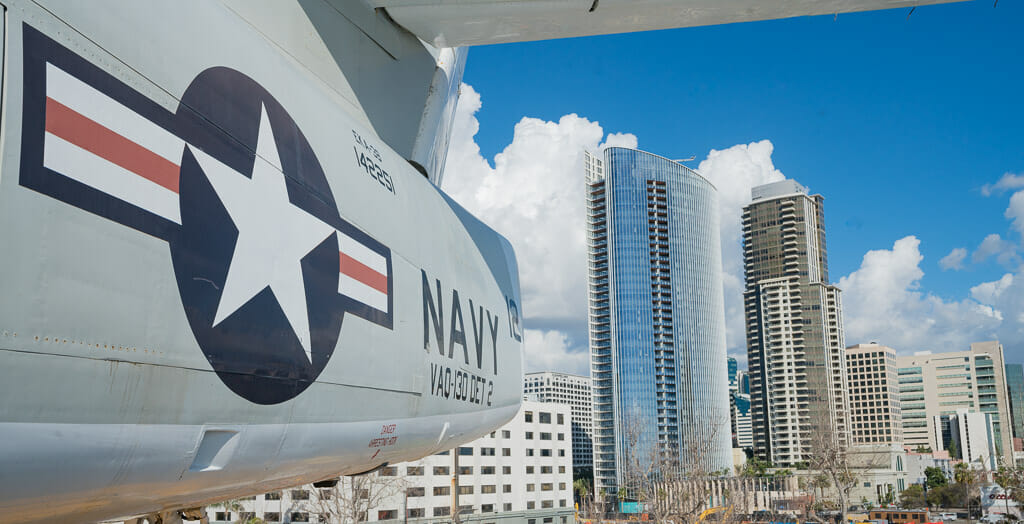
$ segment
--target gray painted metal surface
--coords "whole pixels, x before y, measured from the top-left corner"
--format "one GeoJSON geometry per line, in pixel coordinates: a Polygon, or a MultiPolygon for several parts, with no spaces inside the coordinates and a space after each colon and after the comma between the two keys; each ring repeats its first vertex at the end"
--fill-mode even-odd
{"type": "Polygon", "coordinates": [[[0,199],[0,522],[79,522],[179,508],[371,469],[384,463],[411,460],[477,437],[513,417],[521,399],[522,348],[516,263],[509,243],[450,201],[398,151],[415,149],[424,94],[438,70],[434,54],[401,28],[383,27],[376,42],[327,2],[26,2],[7,2],[0,199]]]}
{"type": "Polygon", "coordinates": [[[384,8],[399,23],[425,41],[438,46],[469,46],[685,27],[690,27],[814,15],[832,14],[953,2],[963,0],[441,0],[430,2],[419,0],[369,0],[376,7],[384,8]]]}

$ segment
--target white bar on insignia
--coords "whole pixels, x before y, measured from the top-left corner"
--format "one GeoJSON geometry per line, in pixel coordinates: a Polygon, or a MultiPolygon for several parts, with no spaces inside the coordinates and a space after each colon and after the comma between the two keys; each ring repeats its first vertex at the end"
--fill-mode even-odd
{"type": "Polygon", "coordinates": [[[358,261],[383,275],[388,276],[386,257],[370,249],[363,244],[343,233],[339,230],[337,233],[339,242],[340,252],[358,261]]]}
{"type": "Polygon", "coordinates": [[[45,136],[43,165],[48,168],[112,196],[179,224],[181,223],[178,194],[81,148],[74,144],[47,132],[45,136]]]}
{"type": "Polygon", "coordinates": [[[381,292],[357,280],[342,273],[339,273],[339,293],[348,296],[373,308],[384,312],[388,312],[388,299],[387,294],[381,292]]]}
{"type": "Polygon", "coordinates": [[[47,62],[47,96],[55,100],[88,118],[166,159],[176,165],[180,165],[185,143],[178,137],[85,83],[51,64],[47,62]]]}

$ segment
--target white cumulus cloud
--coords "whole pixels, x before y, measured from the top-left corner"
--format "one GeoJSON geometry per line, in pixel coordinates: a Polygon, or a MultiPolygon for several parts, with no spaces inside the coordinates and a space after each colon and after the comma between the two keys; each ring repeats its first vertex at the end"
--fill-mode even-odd
{"type": "Polygon", "coordinates": [[[976,300],[949,301],[920,289],[920,282],[924,275],[920,265],[923,259],[919,247],[921,242],[913,235],[895,241],[891,249],[871,250],[864,256],[860,268],[840,280],[838,285],[843,289],[844,314],[847,344],[875,341],[892,347],[905,354],[918,350],[946,351],[963,350],[972,342],[995,339],[1003,318],[1001,312],[990,304],[984,304],[976,300]]]}
{"type": "Polygon", "coordinates": [[[982,262],[993,256],[999,264],[1005,267],[1017,266],[1020,262],[1020,258],[1017,253],[1017,246],[1013,243],[1003,239],[999,234],[989,234],[983,240],[972,256],[973,262],[978,263],[982,262]]]}
{"type": "Polygon", "coordinates": [[[589,353],[574,346],[569,340],[565,333],[555,330],[543,330],[525,329],[525,361],[524,372],[545,371],[556,371],[572,373],[582,375],[589,375],[589,353]]]}
{"type": "Polygon", "coordinates": [[[456,112],[443,182],[446,192],[471,212],[509,239],[515,249],[519,265],[526,327],[542,330],[527,339],[528,352],[531,339],[550,348],[559,347],[553,341],[562,336],[566,351],[587,354],[585,207],[582,154],[584,150],[597,151],[609,145],[637,147],[636,137],[629,134],[605,134],[600,124],[573,114],[563,116],[556,122],[524,117],[515,126],[512,142],[493,158],[493,167],[483,156],[474,138],[480,126],[474,114],[482,107],[481,97],[471,86],[463,84],[456,112]]]}
{"type": "Polygon", "coordinates": [[[1007,172],[994,184],[985,184],[981,189],[981,193],[985,196],[989,196],[1009,190],[1024,188],[1024,175],[1020,175],[1007,172]]]}
{"type": "Polygon", "coordinates": [[[727,343],[730,354],[742,362],[746,361],[745,331],[742,294],[744,286],[742,247],[742,209],[751,201],[751,189],[756,186],[786,179],[783,173],[776,169],[771,158],[774,146],[769,140],[737,145],[723,150],[712,150],[696,169],[715,185],[719,193],[721,238],[723,267],[723,283],[726,315],[727,343]]]}
{"type": "Polygon", "coordinates": [[[944,270],[959,270],[964,268],[963,263],[967,255],[967,250],[964,248],[954,248],[953,250],[939,261],[939,266],[944,270]]]}

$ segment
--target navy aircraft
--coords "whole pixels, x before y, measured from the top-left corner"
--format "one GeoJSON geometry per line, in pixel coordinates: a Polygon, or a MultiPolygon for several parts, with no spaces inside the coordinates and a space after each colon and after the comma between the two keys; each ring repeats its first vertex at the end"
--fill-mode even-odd
{"type": "Polygon", "coordinates": [[[439,189],[467,46],[937,3],[933,0],[296,0],[292,1],[2,0],[0,162],[0,522],[80,522],[139,516],[171,523],[216,501],[362,472],[451,448],[497,428],[517,413],[522,391],[523,326],[516,260],[509,242],[461,208],[439,189]]]}

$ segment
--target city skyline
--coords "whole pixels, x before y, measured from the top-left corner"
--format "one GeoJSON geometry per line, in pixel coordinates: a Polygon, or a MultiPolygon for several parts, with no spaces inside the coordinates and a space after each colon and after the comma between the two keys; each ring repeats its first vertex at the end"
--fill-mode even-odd
{"type": "Polygon", "coordinates": [[[1004,66],[1023,46],[1011,33],[1009,20],[1022,6],[1007,4],[994,9],[970,3],[917,9],[909,19],[899,10],[696,29],[475,48],[457,114],[444,190],[511,239],[519,255],[525,303],[528,369],[586,372],[583,208],[576,201],[583,148],[597,151],[602,144],[634,146],[670,157],[698,157],[689,163],[720,188],[728,354],[744,361],[739,230],[739,213],[754,185],[793,177],[827,197],[831,219],[828,225],[833,280],[844,291],[848,344],[877,341],[903,353],[957,350],[974,341],[998,339],[1006,345],[1008,362],[1020,361],[1022,303],[1017,297],[1020,236],[1015,218],[1024,196],[1013,197],[1021,186],[1020,131],[1005,121],[1024,112],[1007,90],[1020,73],[1004,66]],[[641,94],[642,103],[628,113],[603,107],[609,89],[641,94]],[[757,44],[777,67],[767,70],[743,49],[757,44]],[[676,86],[669,101],[646,93],[658,85],[676,86]],[[955,110],[956,126],[935,115],[964,103],[971,109],[955,110]],[[643,84],[623,83],[618,72],[637,79],[637,69],[649,77],[643,84]],[[657,67],[664,60],[677,60],[692,67],[657,67]],[[699,53],[674,54],[670,49],[689,49],[700,42],[699,53]],[[651,111],[653,101],[662,99],[663,111],[651,111]],[[950,76],[949,60],[961,68],[950,76]],[[945,148],[951,155],[936,155],[936,147],[945,148]],[[752,83],[743,72],[757,70],[752,83]]]}

